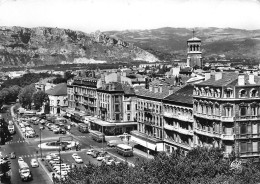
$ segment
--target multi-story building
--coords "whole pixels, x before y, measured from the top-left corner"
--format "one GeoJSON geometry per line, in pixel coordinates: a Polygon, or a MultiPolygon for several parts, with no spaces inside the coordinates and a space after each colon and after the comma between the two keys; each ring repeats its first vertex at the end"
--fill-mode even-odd
{"type": "Polygon", "coordinates": [[[68,107],[67,87],[67,84],[65,83],[61,83],[45,91],[49,98],[50,114],[62,114],[63,110],[64,109],[68,107]]]}
{"type": "Polygon", "coordinates": [[[72,80],[68,81],[68,105],[67,114],[73,121],[80,122],[84,122],[89,123],[91,129],[96,130],[103,131],[105,134],[110,135],[120,134],[125,132],[129,132],[134,129],[136,129],[135,114],[135,99],[134,90],[131,86],[131,79],[127,78],[124,74],[119,71],[116,73],[112,73],[107,75],[106,73],[101,74],[101,76],[97,77],[91,72],[91,77],[84,76],[87,72],[81,77],[76,77],[72,80]]]}
{"type": "Polygon", "coordinates": [[[193,129],[193,121],[194,123],[193,114],[193,85],[187,85],[163,99],[163,106],[164,126],[163,124],[164,136],[163,134],[164,146],[165,146],[164,151],[171,153],[175,150],[179,148],[181,151],[186,152],[193,148],[193,138],[194,134],[193,129]]]}
{"type": "Polygon", "coordinates": [[[260,86],[260,78],[252,74],[234,73],[217,73],[212,76],[208,74],[205,76],[207,80],[198,84],[195,84],[193,93],[194,101],[194,144],[199,146],[220,147],[224,149],[225,153],[230,154],[232,151],[241,158],[256,157],[260,157],[260,112],[259,108],[260,100],[259,94],[260,86]]]}
{"type": "Polygon", "coordinates": [[[88,120],[86,117],[89,116],[95,116],[97,112],[97,84],[98,78],[90,77],[75,77],[74,79],[67,82],[68,94],[68,103],[67,116],[69,116],[73,121],[80,122],[84,122],[88,120]]]}
{"type": "Polygon", "coordinates": [[[163,104],[162,100],[172,92],[169,85],[167,85],[161,81],[156,80],[151,82],[150,84],[145,87],[139,86],[140,87],[135,87],[135,91],[137,99],[137,124],[138,122],[137,130],[131,132],[132,137],[130,138],[134,141],[142,148],[147,149],[152,153],[158,151],[164,151],[163,142],[163,120],[164,122],[163,113],[163,104]]]}

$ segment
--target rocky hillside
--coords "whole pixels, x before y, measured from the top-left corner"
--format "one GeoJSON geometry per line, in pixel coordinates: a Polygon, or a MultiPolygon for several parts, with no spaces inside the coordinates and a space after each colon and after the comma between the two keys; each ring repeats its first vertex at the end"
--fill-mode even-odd
{"type": "MultiPolygon", "coordinates": [[[[195,36],[201,39],[203,44],[203,57],[210,57],[219,55],[228,57],[229,58],[252,58],[260,60],[260,30],[245,30],[228,28],[224,29],[218,28],[195,28],[195,36]]],[[[171,60],[176,58],[178,59],[186,57],[186,44],[188,39],[192,37],[192,29],[178,28],[171,28],[168,27],[164,28],[149,30],[137,30],[115,31],[106,32],[105,34],[109,35],[114,38],[122,39],[154,54],[161,60],[171,60]]]]}
{"type": "Polygon", "coordinates": [[[141,60],[150,62],[154,62],[158,60],[154,55],[136,46],[132,43],[129,43],[120,39],[112,38],[100,32],[96,32],[92,34],[88,34],[78,31],[74,31],[66,29],[50,28],[31,28],[33,29],[17,27],[0,27],[0,62],[1,66],[35,66],[49,64],[72,63],[98,63],[118,61],[126,61],[130,62],[134,60],[141,60]]]}

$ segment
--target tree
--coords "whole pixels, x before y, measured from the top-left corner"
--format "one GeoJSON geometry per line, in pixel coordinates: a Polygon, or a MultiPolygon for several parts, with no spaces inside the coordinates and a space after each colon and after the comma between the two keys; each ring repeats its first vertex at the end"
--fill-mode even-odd
{"type": "Polygon", "coordinates": [[[9,87],[10,99],[10,101],[14,101],[12,102],[16,101],[16,100],[18,97],[19,93],[21,89],[22,88],[17,85],[12,85],[14,86],[9,87]]]}
{"type": "Polygon", "coordinates": [[[25,86],[20,92],[18,96],[20,104],[22,105],[22,107],[26,108],[31,109],[31,105],[33,101],[33,98],[32,97],[34,93],[36,90],[34,86],[34,84],[30,84],[32,85],[25,86]]]}
{"type": "Polygon", "coordinates": [[[33,96],[33,102],[36,110],[38,110],[43,106],[43,102],[49,101],[48,100],[48,95],[43,91],[38,91],[34,93],[33,96]]]}

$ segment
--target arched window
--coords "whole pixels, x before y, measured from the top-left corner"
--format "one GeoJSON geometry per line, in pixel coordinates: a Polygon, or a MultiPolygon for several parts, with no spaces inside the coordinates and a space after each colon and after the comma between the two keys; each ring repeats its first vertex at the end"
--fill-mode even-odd
{"type": "Polygon", "coordinates": [[[252,89],[250,92],[250,97],[258,97],[258,91],[256,89],[252,89]]]}
{"type": "Polygon", "coordinates": [[[239,97],[242,98],[246,97],[246,90],[242,89],[239,91],[239,97]]]}

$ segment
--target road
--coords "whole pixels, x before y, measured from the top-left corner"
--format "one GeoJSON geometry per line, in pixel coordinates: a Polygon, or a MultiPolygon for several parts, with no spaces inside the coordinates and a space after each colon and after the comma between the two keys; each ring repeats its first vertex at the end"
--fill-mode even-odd
{"type": "MultiPolygon", "coordinates": [[[[86,155],[86,150],[92,147],[100,150],[102,148],[113,156],[117,157],[122,161],[127,161],[130,163],[135,164],[139,160],[144,160],[147,158],[134,154],[134,157],[124,157],[118,154],[114,148],[108,147],[106,146],[106,142],[102,143],[97,142],[91,139],[90,133],[82,133],[78,131],[77,127],[72,127],[70,131],[69,135],[55,134],[50,130],[46,126],[45,129],[40,131],[39,125],[30,124],[35,131],[38,137],[34,138],[24,138],[18,125],[15,123],[16,134],[12,137],[14,138],[5,144],[1,149],[2,155],[8,154],[11,152],[15,152],[18,158],[21,156],[30,166],[30,159],[40,157],[41,152],[38,146],[41,140],[42,143],[46,142],[55,141],[59,140],[60,137],[67,137],[71,136],[75,142],[76,139],[80,143],[82,150],[77,152],[82,158],[85,164],[90,162],[96,164],[101,164],[95,159],[90,156],[86,155]]],[[[33,180],[28,183],[35,184],[39,184],[43,183],[45,184],[52,183],[48,175],[41,166],[38,168],[31,168],[33,176],[33,180]]],[[[11,159],[12,175],[12,183],[16,184],[23,183],[19,177],[18,168],[18,164],[17,159],[11,159]]],[[[70,150],[72,151],[61,152],[61,157],[63,161],[69,164],[76,163],[71,156],[77,150],[70,150]]],[[[42,156],[45,157],[48,153],[53,152],[58,152],[53,150],[42,150],[42,156]]],[[[10,113],[3,113],[3,116],[7,122],[12,117],[7,115],[10,113]]],[[[110,139],[107,136],[106,139],[110,139]]]]}
{"type": "MultiPolygon", "coordinates": [[[[1,148],[2,155],[7,155],[12,152],[15,152],[17,156],[22,156],[25,161],[30,165],[30,159],[36,157],[36,150],[35,145],[34,145],[23,140],[23,138],[22,134],[18,131],[16,131],[16,133],[13,137],[11,141],[7,142],[6,145],[2,145],[1,148]]],[[[33,180],[28,182],[28,183],[33,184],[47,184],[51,183],[50,179],[41,167],[37,168],[30,168],[31,171],[33,176],[33,180]]],[[[15,159],[10,159],[11,163],[11,169],[12,173],[11,182],[14,184],[18,184],[23,183],[19,175],[17,158],[15,159]]],[[[1,113],[4,119],[7,121],[12,118],[9,116],[7,116],[7,113],[1,113]]],[[[14,128],[17,130],[17,127],[14,128]]]]}

